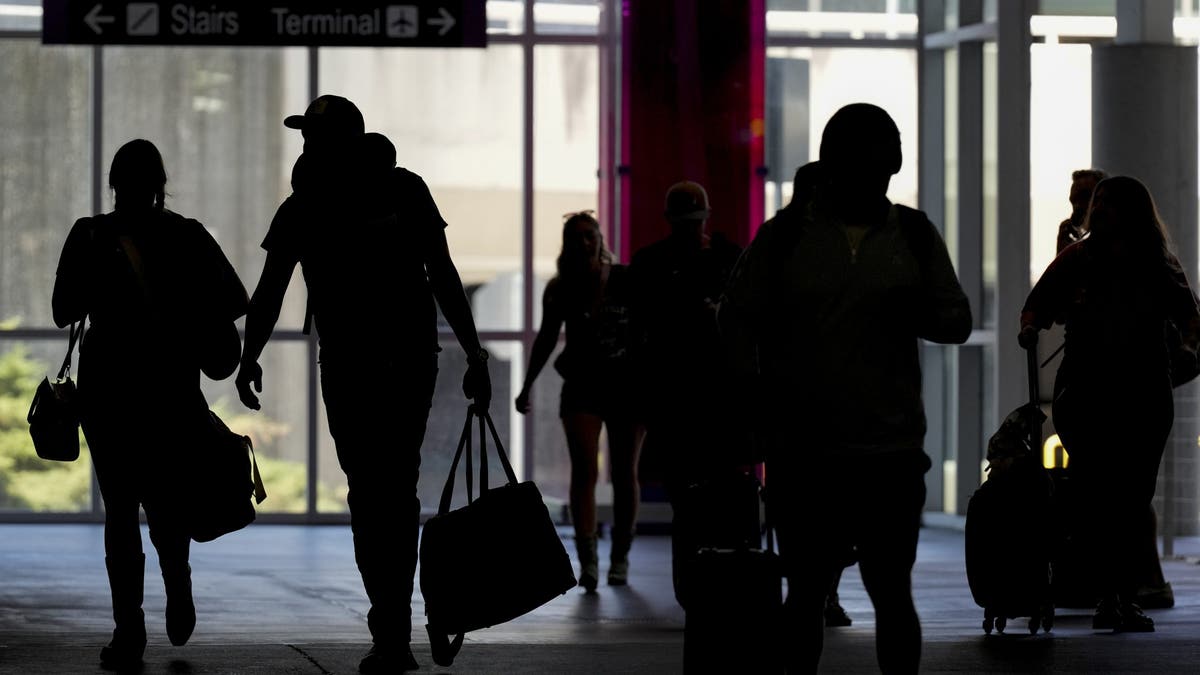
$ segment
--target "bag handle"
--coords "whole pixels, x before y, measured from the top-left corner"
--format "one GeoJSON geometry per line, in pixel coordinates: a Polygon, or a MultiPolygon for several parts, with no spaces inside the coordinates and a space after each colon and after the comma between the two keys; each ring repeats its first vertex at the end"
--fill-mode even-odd
{"type": "Polygon", "coordinates": [[[488,490],[486,437],[484,427],[485,422],[493,442],[508,484],[518,484],[517,478],[489,413],[486,409],[479,409],[473,403],[468,409],[459,443],[444,486],[437,514],[441,515],[449,512],[452,498],[454,481],[459,464],[465,455],[468,504],[473,503],[474,495],[471,434],[473,421],[479,417],[480,453],[480,497],[488,490]]]}
{"type": "Polygon", "coordinates": [[[72,361],[72,356],[77,344],[81,347],[85,327],[86,316],[77,322],[73,322],[70,327],[68,349],[56,379],[61,381],[65,376],[69,375],[72,361]]]}

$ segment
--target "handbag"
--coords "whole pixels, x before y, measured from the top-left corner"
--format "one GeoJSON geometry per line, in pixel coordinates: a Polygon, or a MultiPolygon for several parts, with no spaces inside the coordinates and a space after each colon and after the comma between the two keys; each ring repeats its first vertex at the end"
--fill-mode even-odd
{"type": "Polygon", "coordinates": [[[79,435],[80,415],[77,388],[70,376],[72,356],[77,343],[81,344],[86,317],[71,325],[68,349],[63,363],[54,381],[44,378],[37,388],[27,416],[30,432],[37,455],[43,459],[57,461],[75,461],[80,453],[79,435]]]}
{"type": "Polygon", "coordinates": [[[206,410],[206,428],[199,438],[203,440],[205,447],[194,453],[191,473],[194,492],[189,502],[189,532],[192,539],[198,542],[207,542],[245,527],[256,519],[255,504],[260,504],[266,499],[266,493],[257,464],[251,439],[247,436],[234,433],[212,410],[206,410]]]}
{"type": "Polygon", "coordinates": [[[424,601],[433,658],[438,665],[450,666],[461,647],[466,632],[503,623],[524,614],[567,592],[577,584],[571,563],[537,487],[532,481],[518,482],[488,412],[471,405],[444,488],[437,514],[424,525],[420,546],[420,586],[424,601]],[[508,482],[496,488],[488,488],[485,421],[508,482]],[[468,504],[451,512],[450,505],[456,471],[465,454],[468,504]],[[479,417],[480,487],[478,497],[473,497],[471,443],[472,422],[479,417]]]}
{"type": "Polygon", "coordinates": [[[1195,353],[1188,350],[1184,344],[1181,332],[1173,321],[1164,321],[1164,337],[1169,359],[1170,376],[1172,387],[1176,388],[1191,381],[1200,375],[1200,366],[1195,353]]]}

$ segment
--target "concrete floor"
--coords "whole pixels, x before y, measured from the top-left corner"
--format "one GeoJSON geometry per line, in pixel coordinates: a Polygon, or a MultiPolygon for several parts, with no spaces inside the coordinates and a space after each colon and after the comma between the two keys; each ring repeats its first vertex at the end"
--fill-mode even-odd
{"type": "MultiPolygon", "coordinates": [[[[150,638],[145,673],[352,673],[369,640],[365,624],[366,602],[353,560],[348,527],[255,526],[208,544],[195,545],[192,558],[199,625],[187,647],[170,647],[163,630],[164,595],[156,573],[148,572],[145,605],[150,638]]],[[[965,578],[962,533],[948,529],[923,529],[915,575],[915,595],[924,630],[923,672],[1200,673],[1200,538],[1176,542],[1183,559],[1164,562],[1164,571],[1176,590],[1177,608],[1150,612],[1158,623],[1158,633],[1114,635],[1092,632],[1087,610],[1061,610],[1053,634],[1031,637],[1014,625],[1009,635],[985,637],[980,628],[982,613],[972,602],[965,578]]],[[[681,671],[684,613],[674,604],[669,575],[669,539],[644,535],[634,544],[630,587],[619,589],[602,586],[595,596],[574,591],[511,623],[470,634],[453,669],[433,667],[423,629],[415,631],[415,651],[424,671],[467,673],[668,673],[681,671]]],[[[112,631],[99,525],[0,525],[0,674],[99,673],[96,655],[112,631]]],[[[842,581],[842,599],[855,625],[828,632],[821,672],[875,672],[872,611],[855,567],[849,570],[842,581]]],[[[420,596],[414,599],[414,616],[423,616],[420,596]]],[[[158,564],[148,547],[148,571],[158,564]]]]}

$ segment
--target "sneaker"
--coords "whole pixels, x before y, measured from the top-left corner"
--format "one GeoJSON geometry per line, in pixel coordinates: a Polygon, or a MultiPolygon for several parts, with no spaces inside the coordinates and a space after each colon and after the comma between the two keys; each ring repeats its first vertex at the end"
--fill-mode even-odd
{"type": "Polygon", "coordinates": [[[1148,587],[1143,587],[1138,590],[1136,600],[1137,605],[1144,609],[1166,609],[1173,608],[1175,604],[1175,600],[1172,587],[1169,581],[1160,586],[1148,587]]]}
{"type": "Polygon", "coordinates": [[[1142,609],[1136,603],[1123,603],[1120,608],[1120,622],[1117,628],[1118,632],[1154,632],[1154,621],[1143,613],[1142,609]]]}
{"type": "Polygon", "coordinates": [[[1093,618],[1092,626],[1094,630],[1117,630],[1121,624],[1121,612],[1118,604],[1115,598],[1102,600],[1097,606],[1093,618]]]}
{"type": "Polygon", "coordinates": [[[852,625],[852,621],[843,607],[836,601],[826,605],[824,612],[825,627],[847,627],[852,625]]]}
{"type": "Polygon", "coordinates": [[[359,672],[367,675],[389,673],[413,671],[418,670],[419,666],[410,648],[406,647],[393,649],[374,644],[368,651],[361,660],[358,667],[359,672]]]}
{"type": "Polygon", "coordinates": [[[628,584],[628,569],[629,565],[627,560],[620,560],[611,562],[609,571],[607,577],[607,581],[610,586],[624,586],[628,584]]]}
{"type": "Polygon", "coordinates": [[[585,564],[581,566],[581,571],[578,580],[578,586],[584,588],[586,592],[592,593],[596,591],[599,582],[598,575],[598,566],[594,564],[585,564]]]}

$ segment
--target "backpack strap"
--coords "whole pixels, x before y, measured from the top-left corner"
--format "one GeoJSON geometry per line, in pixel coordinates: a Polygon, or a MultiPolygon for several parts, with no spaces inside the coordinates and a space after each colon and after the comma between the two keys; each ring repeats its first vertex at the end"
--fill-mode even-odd
{"type": "Polygon", "coordinates": [[[312,301],[312,296],[310,292],[306,297],[305,316],[302,329],[302,334],[307,335],[311,335],[311,329],[313,316],[312,301]]]}

